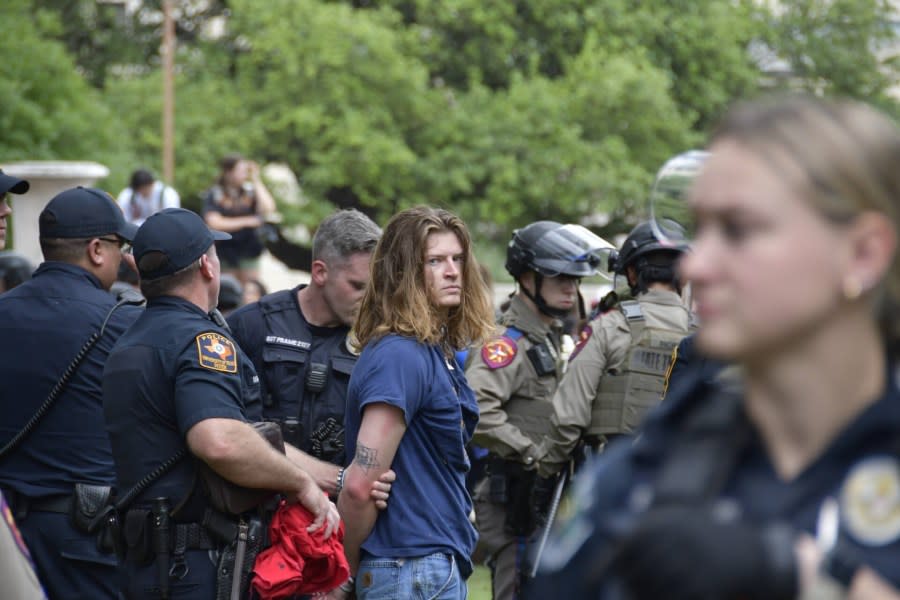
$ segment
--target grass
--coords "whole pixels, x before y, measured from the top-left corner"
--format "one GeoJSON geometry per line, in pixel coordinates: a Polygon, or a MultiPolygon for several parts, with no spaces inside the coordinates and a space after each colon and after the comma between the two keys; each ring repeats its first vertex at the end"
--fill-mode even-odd
{"type": "Polygon", "coordinates": [[[475,566],[474,572],[468,581],[468,600],[492,600],[490,572],[488,568],[482,565],[475,566]]]}

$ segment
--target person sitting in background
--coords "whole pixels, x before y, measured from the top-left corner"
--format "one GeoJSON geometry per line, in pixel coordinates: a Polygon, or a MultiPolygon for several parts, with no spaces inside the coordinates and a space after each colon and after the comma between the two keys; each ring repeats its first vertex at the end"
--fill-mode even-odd
{"type": "Polygon", "coordinates": [[[176,190],[156,179],[151,172],[145,169],[138,169],[132,173],[129,186],[121,191],[117,198],[117,202],[129,222],[139,226],[151,215],[165,208],[175,208],[180,207],[180,198],[176,190]]]}

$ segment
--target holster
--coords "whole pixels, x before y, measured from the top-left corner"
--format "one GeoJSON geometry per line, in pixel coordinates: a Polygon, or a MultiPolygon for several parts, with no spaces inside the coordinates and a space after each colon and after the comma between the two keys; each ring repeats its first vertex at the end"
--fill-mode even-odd
{"type": "MultiPolygon", "coordinates": [[[[235,484],[223,478],[209,467],[202,461],[197,461],[198,471],[206,493],[211,505],[217,510],[226,514],[240,515],[262,504],[274,495],[276,491],[249,488],[235,484]]],[[[269,422],[259,422],[251,424],[272,446],[284,454],[285,448],[281,428],[277,423],[269,422]]]]}
{"type": "Polygon", "coordinates": [[[234,539],[223,548],[219,555],[219,561],[217,567],[217,583],[216,600],[239,600],[246,597],[249,590],[251,573],[257,556],[264,547],[264,524],[262,518],[255,515],[248,518],[242,518],[237,525],[237,533],[234,539]]]}
{"type": "MultiPolygon", "coordinates": [[[[512,461],[502,461],[506,464],[502,468],[505,475],[506,501],[502,503],[506,510],[506,516],[504,528],[509,534],[519,536],[526,536],[531,534],[537,526],[534,510],[532,506],[532,491],[536,475],[534,470],[526,470],[523,465],[512,461]]],[[[495,483],[495,478],[499,480],[499,475],[495,476],[492,474],[491,484],[495,483]]],[[[495,466],[496,459],[490,466],[495,466]]]]}
{"type": "Polygon", "coordinates": [[[112,490],[110,486],[81,483],[75,483],[70,516],[74,527],[83,533],[90,534],[96,534],[96,543],[98,550],[104,553],[121,553],[122,547],[118,522],[118,516],[112,504],[112,490]]]}

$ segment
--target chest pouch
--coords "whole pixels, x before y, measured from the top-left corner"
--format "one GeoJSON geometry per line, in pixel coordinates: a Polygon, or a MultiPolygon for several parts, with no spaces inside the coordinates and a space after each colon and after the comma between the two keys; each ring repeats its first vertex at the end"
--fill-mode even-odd
{"type": "Polygon", "coordinates": [[[537,374],[540,377],[556,373],[556,361],[546,341],[527,349],[526,354],[534,367],[537,374]]]}
{"type": "Polygon", "coordinates": [[[320,393],[324,388],[327,382],[328,370],[328,365],[324,363],[310,363],[305,380],[305,387],[308,392],[315,393],[320,393]]]}

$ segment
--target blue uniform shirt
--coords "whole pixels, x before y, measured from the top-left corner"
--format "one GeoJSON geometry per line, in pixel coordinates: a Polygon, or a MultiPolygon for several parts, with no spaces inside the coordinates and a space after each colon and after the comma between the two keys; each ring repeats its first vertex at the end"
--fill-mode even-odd
{"type": "MultiPolygon", "coordinates": [[[[186,436],[189,429],[204,419],[223,418],[254,421],[259,419],[259,383],[252,364],[224,330],[218,326],[196,305],[180,298],[164,296],[150,300],[144,313],[120,339],[110,356],[103,377],[103,397],[107,425],[116,463],[119,488],[123,493],[186,445],[186,436]]],[[[192,460],[182,460],[177,467],[152,484],[137,500],[167,496],[173,506],[187,496],[194,482],[194,465],[192,460]]],[[[206,501],[196,496],[179,514],[180,521],[199,520],[206,501]]]]}
{"type": "MultiPolygon", "coordinates": [[[[754,432],[738,458],[717,498],[738,510],[743,521],[756,524],[783,522],[815,536],[818,513],[824,499],[831,497],[839,500],[841,519],[840,542],[893,585],[900,586],[900,404],[900,371],[891,373],[883,396],[854,419],[814,462],[788,482],[777,475],[760,439],[754,432]]],[[[538,598],[549,592],[577,598],[618,598],[613,576],[601,574],[609,565],[617,538],[628,531],[652,498],[655,481],[685,418],[705,402],[716,398],[703,383],[706,375],[699,368],[691,375],[692,385],[686,380],[671,390],[666,402],[647,420],[641,436],[633,443],[614,444],[595,464],[579,475],[570,493],[569,512],[563,511],[542,559],[540,574],[529,588],[529,597],[538,598]]]]}
{"type": "Polygon", "coordinates": [[[354,456],[363,407],[380,402],[396,406],[403,411],[407,428],[401,440],[391,467],[397,474],[388,508],[379,514],[373,530],[361,547],[365,552],[382,558],[409,558],[425,556],[437,552],[453,553],[465,578],[473,571],[470,559],[478,535],[468,518],[472,504],[464,483],[469,464],[465,448],[471,437],[478,419],[477,401],[461,370],[454,365],[451,370],[440,348],[422,344],[411,338],[389,335],[365,347],[351,376],[346,417],[346,445],[348,458],[354,456]]]}
{"type": "MultiPolygon", "coordinates": [[[[59,262],[43,262],[29,281],[0,296],[0,408],[0,445],[6,444],[36,412],[67,367],[92,334],[99,331],[116,300],[93,274],[75,265],[59,262]]],[[[33,498],[70,493],[75,482],[112,485],[114,481],[113,459],[103,420],[101,393],[101,377],[104,364],[115,341],[142,311],[138,307],[122,306],[111,315],[103,335],[88,353],[53,406],[28,437],[0,463],[0,486],[33,498]]]]}

